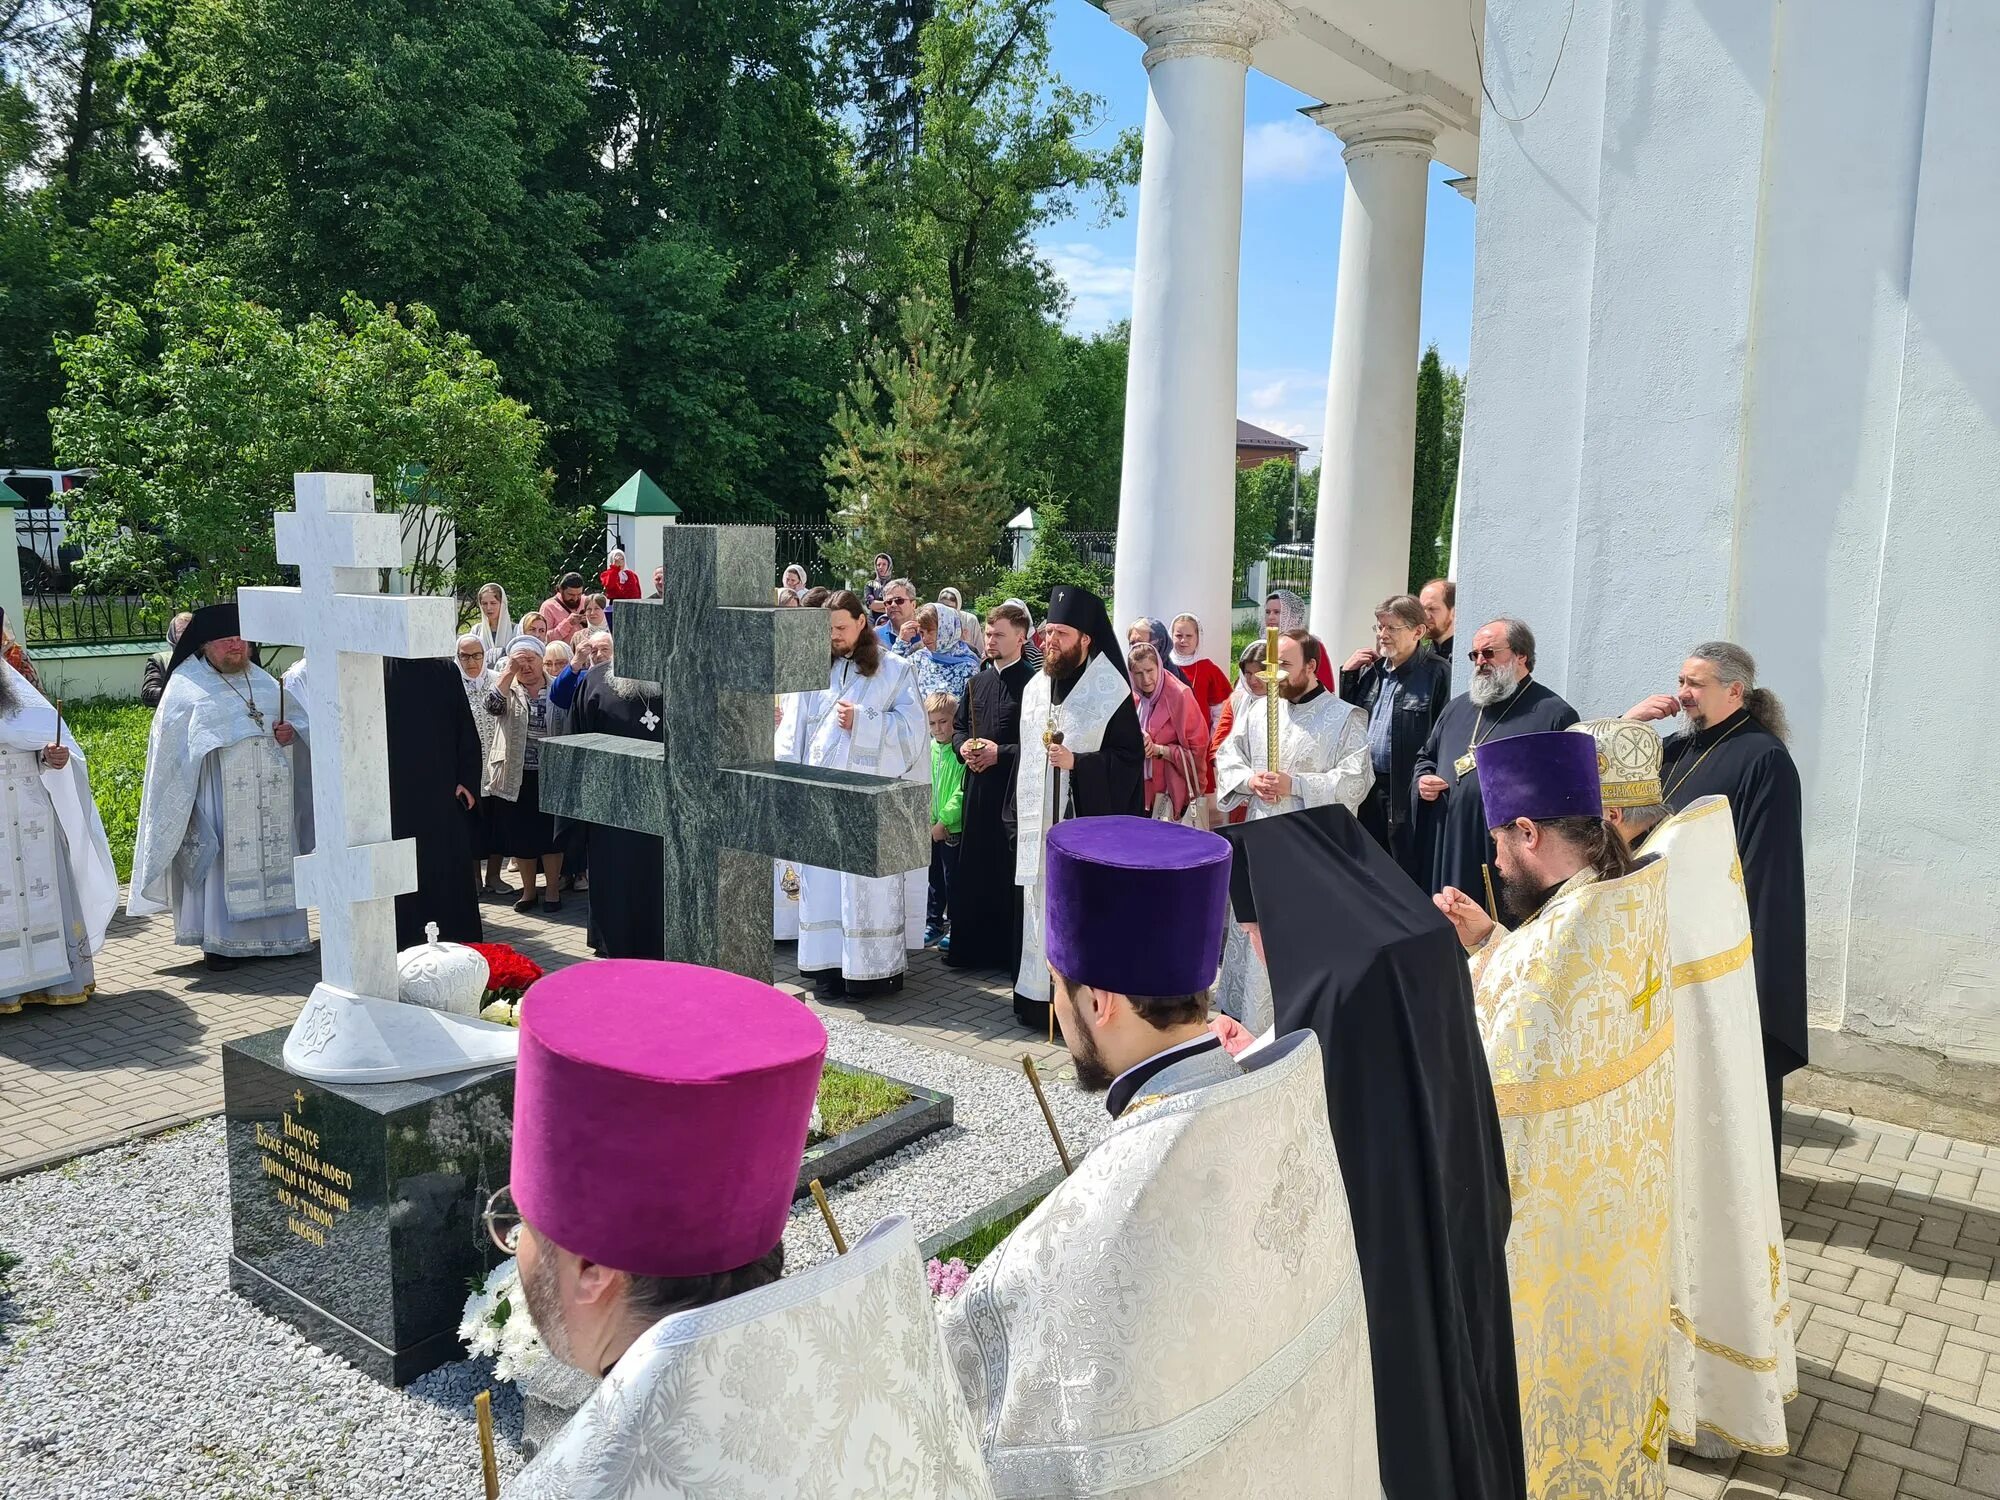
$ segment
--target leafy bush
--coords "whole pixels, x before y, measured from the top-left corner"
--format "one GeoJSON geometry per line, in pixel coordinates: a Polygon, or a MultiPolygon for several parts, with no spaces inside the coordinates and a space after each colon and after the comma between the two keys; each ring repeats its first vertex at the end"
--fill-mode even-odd
{"type": "Polygon", "coordinates": [[[1034,545],[1026,567],[1004,572],[993,586],[976,600],[975,608],[982,614],[1009,598],[1022,599],[1038,623],[1047,616],[1050,592],[1060,583],[1081,586],[1108,600],[1113,578],[1109,569],[1085,560],[1062,530],[1067,518],[1066,507],[1059,501],[1045,497],[1035,505],[1036,528],[1034,545]]]}

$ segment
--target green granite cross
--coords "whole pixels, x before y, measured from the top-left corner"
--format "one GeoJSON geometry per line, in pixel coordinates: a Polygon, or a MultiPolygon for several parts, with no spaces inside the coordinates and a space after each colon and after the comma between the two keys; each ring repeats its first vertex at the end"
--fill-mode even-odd
{"type": "Polygon", "coordinates": [[[725,969],[769,982],[772,971],[772,864],[774,857],[869,877],[898,875],[928,863],[930,792],[925,784],[773,761],[772,694],[826,688],[829,668],[829,623],[821,609],[772,608],[776,534],[769,528],[672,526],[664,531],[664,599],[620,602],[615,609],[617,673],[659,684],[663,702],[661,743],[591,733],[550,739],[541,747],[541,806],[556,815],[657,835],[661,839],[666,959],[725,969]]]}

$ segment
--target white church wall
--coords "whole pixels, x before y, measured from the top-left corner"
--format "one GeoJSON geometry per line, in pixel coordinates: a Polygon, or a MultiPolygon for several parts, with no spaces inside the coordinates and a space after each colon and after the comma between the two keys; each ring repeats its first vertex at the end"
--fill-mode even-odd
{"type": "Polygon", "coordinates": [[[1723,632],[1751,645],[1763,675],[1787,704],[1804,792],[1813,1024],[1837,1027],[1843,1019],[1863,760],[1857,741],[1871,709],[1865,666],[1876,655],[1876,597],[1902,378],[1910,253],[1931,29],[1930,5],[1882,6],[1869,0],[1787,8],[1779,37],[1777,106],[1769,134],[1748,428],[1730,625],[1723,632]]]}
{"type": "MultiPolygon", "coordinates": [[[[1982,83],[2000,71],[2000,13],[1965,0],[1892,7],[1852,0],[1800,5],[1640,0],[1626,8],[1580,7],[1559,78],[1534,119],[1510,125],[1489,105],[1482,126],[1475,305],[1462,524],[1461,604],[1469,622],[1507,611],[1528,618],[1544,641],[1540,675],[1587,715],[1617,712],[1670,680],[1687,645],[1714,635],[1742,640],[1792,711],[1805,795],[1816,1057],[1895,1073],[1861,1055],[1877,1041],[1970,1063],[1999,1063],[2000,791],[1939,758],[1994,741],[2000,718],[1975,682],[1982,642],[1999,637],[2000,317],[1989,288],[1999,211],[1975,185],[2000,180],[2000,147],[1981,111],[1982,83]]],[[[1502,108],[1537,95],[1569,9],[1566,0],[1490,0],[1487,63],[1502,108]]]]}
{"type": "Polygon", "coordinates": [[[1542,676],[1559,682],[1567,664],[1570,595],[1568,562],[1575,547],[1577,456],[1584,414],[1608,18],[1606,6],[1578,6],[1565,44],[1566,0],[1525,0],[1505,5],[1488,0],[1485,78],[1497,105],[1484,108],[1475,235],[1475,291],[1469,368],[1501,375],[1468,381],[1456,543],[1466,564],[1458,573],[1461,638],[1468,646],[1474,623],[1503,613],[1526,619],[1540,636],[1542,676]],[[1534,109],[1560,53],[1567,83],[1534,109]]]}
{"type": "Polygon", "coordinates": [[[1994,243],[2000,220],[1984,187],[2000,180],[2000,143],[1992,128],[1991,81],[2000,71],[2000,17],[1990,4],[1939,0],[1932,44],[1910,273],[1909,311],[1888,525],[1883,537],[1878,630],[1862,759],[1862,794],[1855,823],[1856,874],[1847,980],[1847,1029],[1917,1045],[1963,1061],[2000,1064],[2000,786],[1983,769],[2000,720],[1984,682],[1986,653],[2000,636],[2000,501],[2000,305],[1993,293],[1994,243]],[[1941,648],[1955,671],[1938,681],[1941,648]]]}

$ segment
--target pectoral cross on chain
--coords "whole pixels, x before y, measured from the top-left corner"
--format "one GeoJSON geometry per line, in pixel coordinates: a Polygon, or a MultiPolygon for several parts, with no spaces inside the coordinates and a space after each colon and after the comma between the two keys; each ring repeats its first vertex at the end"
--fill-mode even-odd
{"type": "Polygon", "coordinates": [[[1661,984],[1655,964],[1649,959],[1647,970],[1647,984],[1630,1003],[1629,1009],[1633,1011],[1644,1011],[1642,1024],[1649,1031],[1652,1027],[1651,1007],[1661,990],[1661,984]]]}
{"type": "Polygon", "coordinates": [[[661,722],[661,717],[648,707],[639,720],[649,734],[657,730],[661,722]]]}

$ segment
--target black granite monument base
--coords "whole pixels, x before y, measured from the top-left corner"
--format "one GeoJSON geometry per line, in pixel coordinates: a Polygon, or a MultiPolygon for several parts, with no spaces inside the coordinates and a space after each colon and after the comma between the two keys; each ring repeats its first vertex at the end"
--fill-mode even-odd
{"type": "MultiPolygon", "coordinates": [[[[890,1113],[808,1148],[799,1173],[795,1197],[806,1196],[814,1179],[828,1187],[883,1160],[917,1140],[952,1125],[954,1104],[950,1095],[880,1074],[873,1074],[901,1087],[910,1096],[907,1102],[890,1113]]],[[[872,1071],[842,1064],[846,1071],[865,1074],[872,1071]]]]}
{"type": "Polygon", "coordinates": [[[322,1084],[296,1077],[282,1064],[283,1028],[223,1045],[224,1089],[232,1222],[231,1287],[372,1377],[398,1387],[464,1354],[456,1333],[470,1286],[501,1259],[479,1220],[486,1198],[509,1177],[514,1072],[511,1066],[388,1084],[322,1084]]]}

